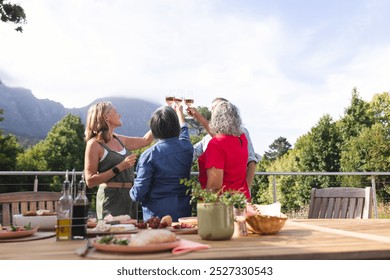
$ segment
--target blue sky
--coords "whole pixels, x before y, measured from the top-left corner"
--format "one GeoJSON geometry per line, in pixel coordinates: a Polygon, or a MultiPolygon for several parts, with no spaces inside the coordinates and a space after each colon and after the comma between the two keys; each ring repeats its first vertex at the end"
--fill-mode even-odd
{"type": "Polygon", "coordinates": [[[12,25],[0,23],[0,79],[9,86],[30,88],[36,97],[60,102],[68,108],[85,106],[97,98],[108,96],[138,97],[163,104],[164,96],[172,91],[179,95],[193,95],[196,105],[209,106],[213,97],[224,96],[239,107],[244,123],[249,130],[257,152],[263,154],[278,136],[286,137],[292,145],[299,136],[308,132],[325,113],[338,120],[350,102],[352,88],[356,87],[364,100],[371,101],[373,94],[390,91],[390,23],[389,19],[390,1],[384,0],[309,1],[203,0],[82,0],[18,0],[26,10],[28,21],[22,34],[15,32],[12,25]]]}

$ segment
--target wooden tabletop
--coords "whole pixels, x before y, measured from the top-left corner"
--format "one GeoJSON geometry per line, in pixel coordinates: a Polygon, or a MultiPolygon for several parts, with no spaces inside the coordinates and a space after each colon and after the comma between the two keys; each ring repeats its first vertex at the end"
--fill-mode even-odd
{"type": "Polygon", "coordinates": [[[296,259],[300,260],[317,259],[390,259],[390,219],[369,219],[365,220],[349,219],[328,220],[324,219],[304,219],[300,220],[288,220],[283,228],[277,235],[266,235],[250,234],[246,237],[238,237],[225,241],[204,241],[196,234],[178,235],[181,238],[210,245],[212,248],[178,255],[174,255],[169,251],[154,253],[143,253],[139,254],[129,253],[122,254],[101,252],[91,249],[86,256],[82,257],[74,252],[85,245],[87,241],[56,241],[54,237],[37,240],[18,242],[4,242],[0,244],[0,259],[6,259],[15,260],[19,259],[28,260],[38,259],[45,260],[60,260],[69,259],[73,260],[84,259],[164,259],[168,260],[185,259],[199,259],[203,260],[212,259],[266,259],[270,260],[277,259],[296,259]]]}

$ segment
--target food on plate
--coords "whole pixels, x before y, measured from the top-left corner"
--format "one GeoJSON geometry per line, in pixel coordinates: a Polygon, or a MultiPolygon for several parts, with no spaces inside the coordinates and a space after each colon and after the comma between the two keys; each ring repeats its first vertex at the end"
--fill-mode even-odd
{"type": "Polygon", "coordinates": [[[148,224],[145,222],[138,222],[136,225],[138,229],[147,229],[148,228],[148,224]]]}
{"type": "Polygon", "coordinates": [[[156,217],[151,217],[151,218],[146,221],[146,222],[150,228],[154,229],[158,229],[161,221],[160,218],[156,217]]]}
{"type": "Polygon", "coordinates": [[[172,242],[176,241],[176,235],[170,231],[165,229],[156,229],[158,230],[154,230],[142,231],[132,236],[131,241],[129,245],[132,246],[143,246],[152,244],[156,244],[168,242],[172,242]]]}
{"type": "Polygon", "coordinates": [[[109,224],[135,224],[136,222],[136,220],[131,218],[129,215],[125,215],[113,216],[110,214],[109,214],[105,217],[104,218],[105,222],[109,224]]]}
{"type": "Polygon", "coordinates": [[[164,216],[162,217],[160,222],[161,224],[165,224],[167,228],[168,227],[172,225],[172,217],[169,215],[164,216]]]}
{"type": "Polygon", "coordinates": [[[104,220],[100,220],[94,228],[90,229],[90,232],[99,232],[104,233],[108,232],[113,233],[117,233],[129,231],[137,229],[135,228],[137,227],[133,224],[115,224],[117,225],[107,224],[104,220]]]}
{"type": "Polygon", "coordinates": [[[195,228],[195,225],[191,224],[183,223],[179,223],[173,226],[174,229],[182,229],[195,228]]]}
{"type": "Polygon", "coordinates": [[[168,215],[166,216],[165,216],[161,219],[157,217],[152,217],[146,221],[142,221],[137,223],[136,225],[138,229],[148,229],[146,228],[153,229],[162,229],[168,227],[172,225],[172,217],[168,215]]]}
{"type": "Polygon", "coordinates": [[[145,246],[154,244],[167,243],[177,241],[176,235],[168,230],[162,229],[153,230],[143,231],[139,233],[129,236],[120,237],[112,235],[106,236],[101,237],[96,240],[97,243],[104,244],[110,244],[130,246],[145,246]]]}
{"type": "Polygon", "coordinates": [[[198,218],[196,217],[181,217],[183,218],[179,218],[178,221],[180,223],[190,224],[196,226],[198,223],[198,218]]]}
{"type": "Polygon", "coordinates": [[[13,225],[5,227],[2,227],[0,223],[0,232],[13,232],[28,231],[33,229],[33,226],[32,228],[31,223],[28,224],[23,226],[13,226],[13,225]]]}
{"type": "Polygon", "coordinates": [[[93,232],[108,232],[110,230],[111,226],[110,224],[105,224],[107,223],[103,220],[99,220],[97,223],[97,225],[93,228],[90,230],[93,232]]]}
{"type": "Polygon", "coordinates": [[[88,218],[87,222],[87,226],[88,228],[92,228],[96,227],[97,223],[97,218],[88,218]]]}
{"type": "Polygon", "coordinates": [[[33,210],[27,211],[22,213],[23,216],[48,216],[57,215],[57,213],[52,210],[39,209],[37,210],[33,210]]]}
{"type": "Polygon", "coordinates": [[[136,229],[135,225],[131,224],[120,224],[118,225],[111,225],[110,229],[109,230],[110,232],[115,233],[121,232],[134,230],[136,229]]]}

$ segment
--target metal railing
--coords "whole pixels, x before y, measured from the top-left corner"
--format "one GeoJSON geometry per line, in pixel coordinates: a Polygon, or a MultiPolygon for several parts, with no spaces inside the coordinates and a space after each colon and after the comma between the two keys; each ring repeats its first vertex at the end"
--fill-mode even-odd
{"type": "MultiPolygon", "coordinates": [[[[261,175],[272,176],[273,194],[273,201],[276,202],[277,201],[276,182],[276,177],[279,176],[371,176],[371,185],[373,192],[373,199],[374,217],[378,219],[378,211],[376,193],[376,187],[375,176],[390,176],[390,172],[255,172],[255,176],[261,175]]],[[[35,176],[33,185],[34,191],[38,191],[38,184],[39,186],[38,176],[66,176],[68,171],[0,171],[0,176],[35,176]]],[[[71,175],[73,181],[78,176],[82,175],[83,171],[76,171],[74,170],[69,172],[69,175],[71,175]]],[[[191,172],[191,176],[197,176],[200,172],[191,172]]]]}

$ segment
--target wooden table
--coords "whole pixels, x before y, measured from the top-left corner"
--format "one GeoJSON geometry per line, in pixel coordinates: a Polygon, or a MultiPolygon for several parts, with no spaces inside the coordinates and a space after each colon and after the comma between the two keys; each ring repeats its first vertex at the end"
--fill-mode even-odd
{"type": "Polygon", "coordinates": [[[282,230],[277,235],[263,235],[251,234],[246,237],[233,238],[227,241],[205,241],[195,234],[179,236],[182,238],[211,245],[210,249],[195,251],[179,255],[174,255],[169,251],[157,253],[139,254],[121,254],[107,253],[90,250],[86,257],[81,257],[75,253],[76,249],[85,245],[87,241],[56,241],[54,237],[33,241],[0,243],[0,259],[6,259],[15,260],[19,259],[28,260],[38,259],[45,260],[60,260],[69,259],[73,260],[90,259],[134,259],[141,260],[162,259],[166,260],[187,259],[198,259],[203,260],[214,259],[218,260],[225,259],[262,259],[273,260],[280,259],[285,260],[290,259],[305,260],[312,259],[316,260],[323,259],[390,259],[390,219],[351,220],[347,219],[332,220],[320,219],[303,219],[299,220],[288,220],[282,230]]]}

